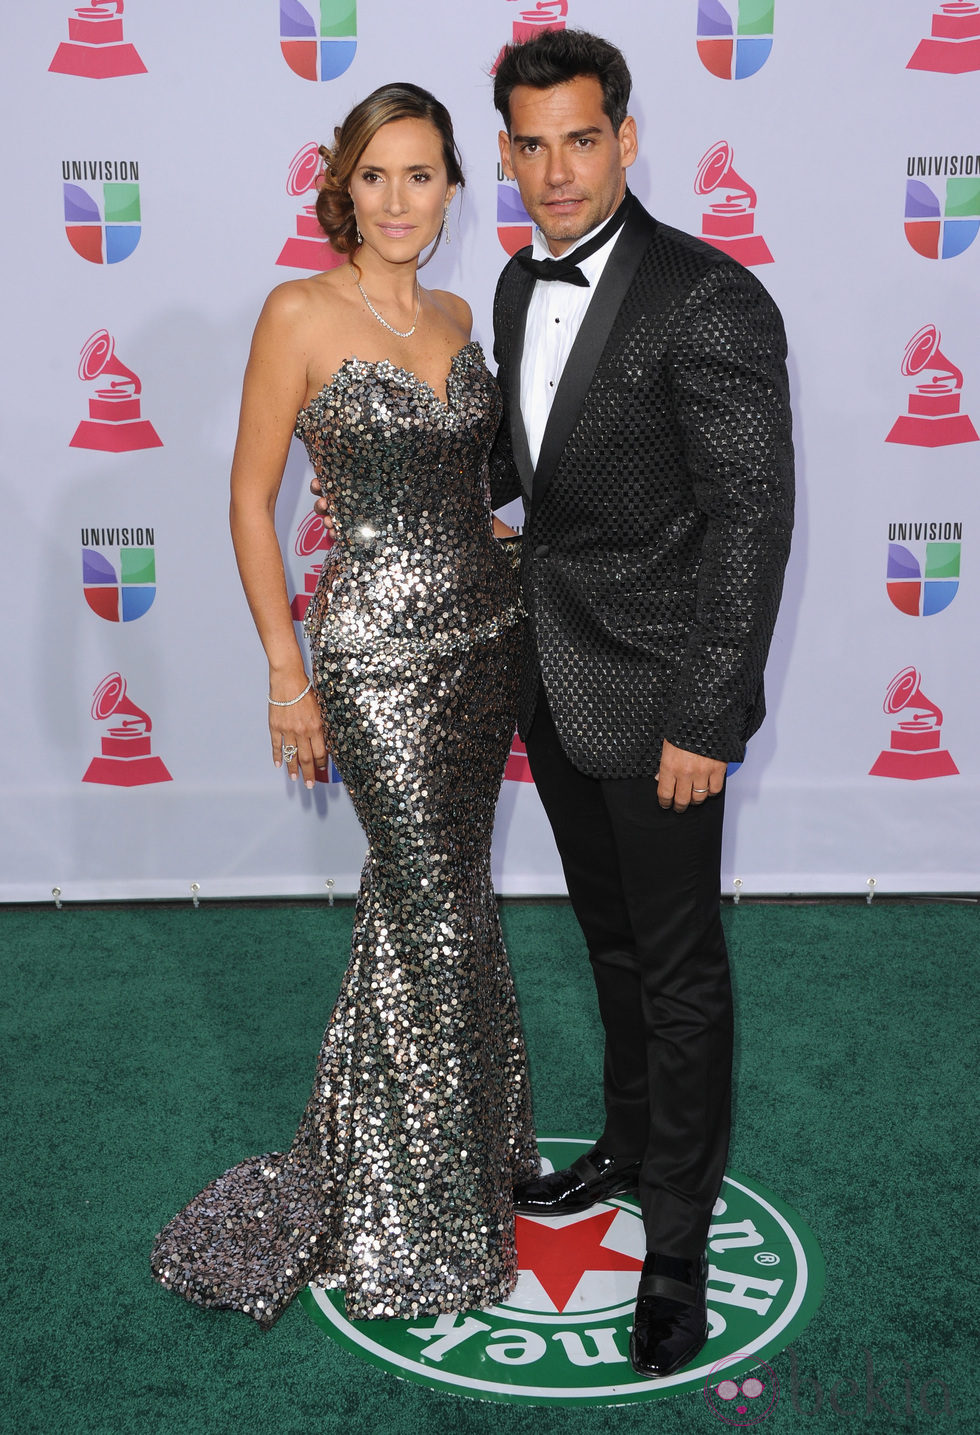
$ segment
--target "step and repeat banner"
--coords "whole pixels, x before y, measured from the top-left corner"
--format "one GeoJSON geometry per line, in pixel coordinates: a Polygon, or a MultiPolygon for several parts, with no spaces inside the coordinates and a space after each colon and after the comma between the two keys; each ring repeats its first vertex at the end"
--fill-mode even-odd
{"type": "MultiPolygon", "coordinates": [[[[350,893],[356,888],[365,844],[336,772],[310,793],[271,767],[266,722],[266,665],[237,580],[227,526],[227,479],[250,329],[270,287],[331,265],[313,217],[317,150],[352,104],[381,83],[406,78],[432,89],[452,110],[468,176],[451,237],[426,272],[427,284],[459,290],[473,303],[477,336],[490,351],[490,302],[500,266],[531,234],[517,191],[500,172],[489,75],[502,42],[564,25],[596,30],[622,47],[633,69],[641,154],[630,183],[651,211],[750,265],[781,304],[789,336],[800,493],[795,547],[767,675],[770,716],[730,780],[724,890],[744,893],[973,891],[979,886],[977,609],[980,510],[980,5],[965,0],[511,0],[132,0],[42,1],[3,16],[6,325],[0,377],[4,669],[0,777],[4,814],[0,900],[350,893]]],[[[494,858],[498,889],[510,894],[562,892],[560,866],[518,742],[501,795],[494,858]]],[[[296,622],[303,618],[324,552],[324,534],[312,515],[305,453],[294,443],[277,514],[296,622]]]]}

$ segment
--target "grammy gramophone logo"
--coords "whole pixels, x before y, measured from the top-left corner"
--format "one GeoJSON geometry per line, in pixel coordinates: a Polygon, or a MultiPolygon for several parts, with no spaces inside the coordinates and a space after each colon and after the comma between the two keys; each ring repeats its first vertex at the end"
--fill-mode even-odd
{"type": "Polygon", "coordinates": [[[960,411],[963,372],[943,354],[940,347],[941,333],[934,324],[926,324],[909,339],[901,366],[902,374],[910,378],[922,378],[909,392],[906,413],[896,420],[886,438],[887,442],[927,447],[937,447],[979,440],[978,434],[968,415],[960,411]]]}
{"type": "Polygon", "coordinates": [[[955,74],[980,70],[980,6],[971,0],[948,0],[936,8],[932,16],[930,34],[921,40],[905,68],[955,74]]]}
{"type": "Polygon", "coordinates": [[[701,159],[694,184],[694,192],[702,197],[713,193],[719,196],[707,209],[702,217],[701,235],[703,239],[747,267],[771,263],[773,257],[764,238],[755,233],[756,192],[734,169],[732,147],[725,141],[720,141],[709,149],[701,159]]]}
{"type": "Polygon", "coordinates": [[[101,739],[101,755],[92,759],[83,778],[85,782],[112,786],[131,787],[174,780],[160,758],[152,755],[150,739],[152,724],[150,717],[128,697],[126,681],[118,671],[106,676],[95,691],[91,708],[91,717],[96,721],[104,723],[115,719],[114,725],[107,729],[101,739]]]}
{"type": "Polygon", "coordinates": [[[332,537],[315,511],[311,511],[300,523],[294,545],[295,554],[309,563],[304,576],[304,590],[295,594],[291,602],[291,611],[294,621],[301,622],[305,619],[306,613],[318,582],[323,563],[323,556],[333,545],[332,537]]]}
{"type": "Polygon", "coordinates": [[[531,773],[525,745],[515,731],[512,741],[511,749],[505,765],[504,780],[511,781],[533,783],[533,778],[531,773]]]}
{"type": "Polygon", "coordinates": [[[162,446],[162,442],[150,422],[141,416],[141,399],[142,385],[137,375],[117,357],[114,340],[107,329],[100,329],[89,336],[82,349],[78,369],[78,377],[85,382],[104,381],[88,401],[89,417],[78,424],[69,445],[78,448],[117,453],[162,446]]]}
{"type": "MultiPolygon", "coordinates": [[[[511,10],[512,22],[511,42],[521,42],[531,39],[544,30],[561,30],[565,29],[569,6],[568,0],[536,0],[535,4],[526,0],[507,0],[508,7],[517,4],[523,7],[515,13],[511,10]]],[[[490,70],[491,77],[496,74],[503,48],[502,46],[490,70]]]]}
{"type": "Polygon", "coordinates": [[[146,73],[146,67],[133,45],[125,41],[123,31],[124,0],[92,0],[91,4],[78,6],[68,20],[69,41],[60,43],[48,71],[98,79],[146,73]]]}
{"type": "Polygon", "coordinates": [[[892,680],[887,689],[883,705],[884,712],[897,720],[892,727],[889,747],[881,752],[870,770],[870,775],[909,780],[925,779],[958,774],[958,770],[950,754],[941,744],[942,710],[922,692],[920,673],[910,665],[900,671],[892,680]]]}
{"type": "Polygon", "coordinates": [[[512,38],[514,42],[522,42],[533,38],[544,30],[553,29],[564,29],[569,7],[568,0],[537,0],[532,5],[525,0],[508,0],[509,4],[521,4],[522,8],[512,18],[512,38]]]}
{"type": "MultiPolygon", "coordinates": [[[[276,262],[279,265],[311,270],[326,271],[345,263],[345,257],[334,250],[325,236],[317,218],[314,203],[304,205],[297,214],[295,224],[296,234],[287,239],[276,262]]],[[[324,169],[317,145],[311,142],[301,148],[291,160],[286,183],[286,192],[295,199],[317,191],[324,169]]]]}

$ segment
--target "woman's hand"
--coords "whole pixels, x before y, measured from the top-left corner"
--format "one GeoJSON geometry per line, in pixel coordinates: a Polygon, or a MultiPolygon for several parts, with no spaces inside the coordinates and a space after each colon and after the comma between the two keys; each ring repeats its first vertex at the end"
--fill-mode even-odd
{"type": "Polygon", "coordinates": [[[292,691],[285,690],[289,685],[282,680],[270,679],[270,696],[284,706],[269,705],[269,723],[273,762],[278,769],[285,762],[291,780],[295,781],[302,774],[306,787],[311,789],[315,786],[316,771],[327,767],[328,757],[319,704],[313,692],[308,692],[297,702],[290,701],[304,685],[293,680],[292,691]]]}

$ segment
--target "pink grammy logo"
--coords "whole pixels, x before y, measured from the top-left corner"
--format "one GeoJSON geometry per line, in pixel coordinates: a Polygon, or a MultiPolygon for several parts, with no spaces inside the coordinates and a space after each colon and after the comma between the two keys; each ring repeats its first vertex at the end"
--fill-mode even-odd
{"type": "Polygon", "coordinates": [[[119,672],[113,672],[106,676],[95,692],[91,709],[92,719],[102,722],[122,715],[122,720],[107,730],[101,741],[102,755],[92,759],[82,781],[104,785],[130,787],[174,780],[161,759],[151,754],[150,733],[153,727],[149,715],[127,698],[126,682],[119,672]]]}
{"type": "Polygon", "coordinates": [[[69,446],[107,452],[127,452],[161,446],[162,442],[150,422],[141,418],[141,382],[135,373],[119,360],[115,353],[114,341],[107,329],[92,334],[83,346],[78,371],[79,379],[91,382],[103,376],[111,376],[108,385],[96,390],[95,396],[89,399],[89,419],[81,421],[76,429],[69,446]]]}
{"type": "Polygon", "coordinates": [[[881,752],[870,770],[870,774],[907,780],[915,780],[958,774],[958,770],[949,752],[941,747],[942,710],[922,693],[920,674],[910,665],[898,673],[889,684],[883,706],[884,713],[901,718],[892,729],[889,748],[881,752]]]}
{"type": "Polygon", "coordinates": [[[525,745],[516,733],[513,737],[511,749],[505,765],[504,780],[529,783],[533,782],[525,745]]]}
{"type": "Polygon", "coordinates": [[[48,71],[98,79],[145,73],[146,68],[134,46],[124,41],[122,16],[125,0],[92,0],[92,4],[79,6],[68,20],[69,40],[60,44],[48,71]]]}
{"type": "Polygon", "coordinates": [[[931,376],[911,389],[908,399],[907,412],[896,420],[886,438],[887,442],[927,447],[936,447],[979,440],[978,434],[968,415],[960,412],[963,373],[940,351],[940,331],[930,323],[921,329],[909,340],[900,370],[907,378],[927,373],[931,376]]]}
{"type": "MultiPolygon", "coordinates": [[[[327,271],[344,263],[347,257],[336,252],[328,242],[318,221],[314,203],[303,206],[296,218],[296,234],[287,239],[277,260],[277,265],[322,271],[327,271]]],[[[299,149],[291,161],[286,183],[286,192],[296,199],[318,189],[324,169],[317,145],[311,142],[299,149]]]]}
{"type": "Polygon", "coordinates": [[[774,262],[764,237],[755,233],[756,191],[741,178],[734,168],[731,145],[721,140],[709,149],[701,159],[694,184],[695,193],[702,196],[719,191],[728,191],[720,201],[709,206],[702,218],[702,239],[748,267],[774,262]]]}
{"type": "Polygon", "coordinates": [[[980,6],[971,0],[949,0],[938,6],[932,17],[930,36],[921,40],[906,68],[954,74],[980,70],[980,6]]]}
{"type": "MultiPolygon", "coordinates": [[[[521,11],[512,23],[512,42],[522,42],[533,38],[544,30],[563,30],[568,12],[568,0],[538,0],[535,4],[521,11]]],[[[499,63],[501,50],[490,71],[491,76],[495,75],[499,63]]],[[[508,0],[508,3],[520,3],[520,0],[508,0]]]]}
{"type": "Polygon", "coordinates": [[[294,546],[295,553],[303,559],[315,559],[304,575],[304,590],[296,594],[291,601],[291,613],[294,620],[301,623],[304,619],[319,578],[323,562],[322,556],[316,562],[316,554],[322,555],[332,547],[333,540],[316,511],[311,511],[300,524],[294,546]]]}
{"type": "MultiPolygon", "coordinates": [[[[520,12],[513,22],[513,41],[522,42],[533,38],[544,30],[564,29],[568,8],[568,0],[537,0],[537,3],[520,12]]],[[[510,4],[516,0],[509,0],[510,4]]]]}

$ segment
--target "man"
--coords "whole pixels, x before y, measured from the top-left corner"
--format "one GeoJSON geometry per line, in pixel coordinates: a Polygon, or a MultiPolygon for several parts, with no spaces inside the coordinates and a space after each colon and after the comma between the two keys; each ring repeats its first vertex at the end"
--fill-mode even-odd
{"type": "Polygon", "coordinates": [[[690,1361],[706,1340],[706,1236],[727,1159],[733,1010],[721,917],[719,874],[726,763],[740,759],[764,712],[762,677],[782,584],[792,522],[792,448],[783,327],[777,308],[756,278],[720,252],[651,218],[626,190],[626,172],[638,153],[636,124],[626,113],[632,79],[616,47],[585,32],[553,31],[505,49],[496,71],[494,100],[506,124],[499,137],[502,164],[537,227],[533,245],[507,264],[496,290],[493,327],[506,414],[491,467],[495,508],[523,493],[526,514],[521,573],[533,650],[518,721],[535,782],[555,835],[571,901],[586,938],[605,1032],[605,1127],[594,1149],[567,1169],[517,1186],[514,1208],[532,1216],[563,1215],[638,1185],[647,1244],[631,1341],[631,1361],[639,1374],[664,1377],[690,1361]]]}

